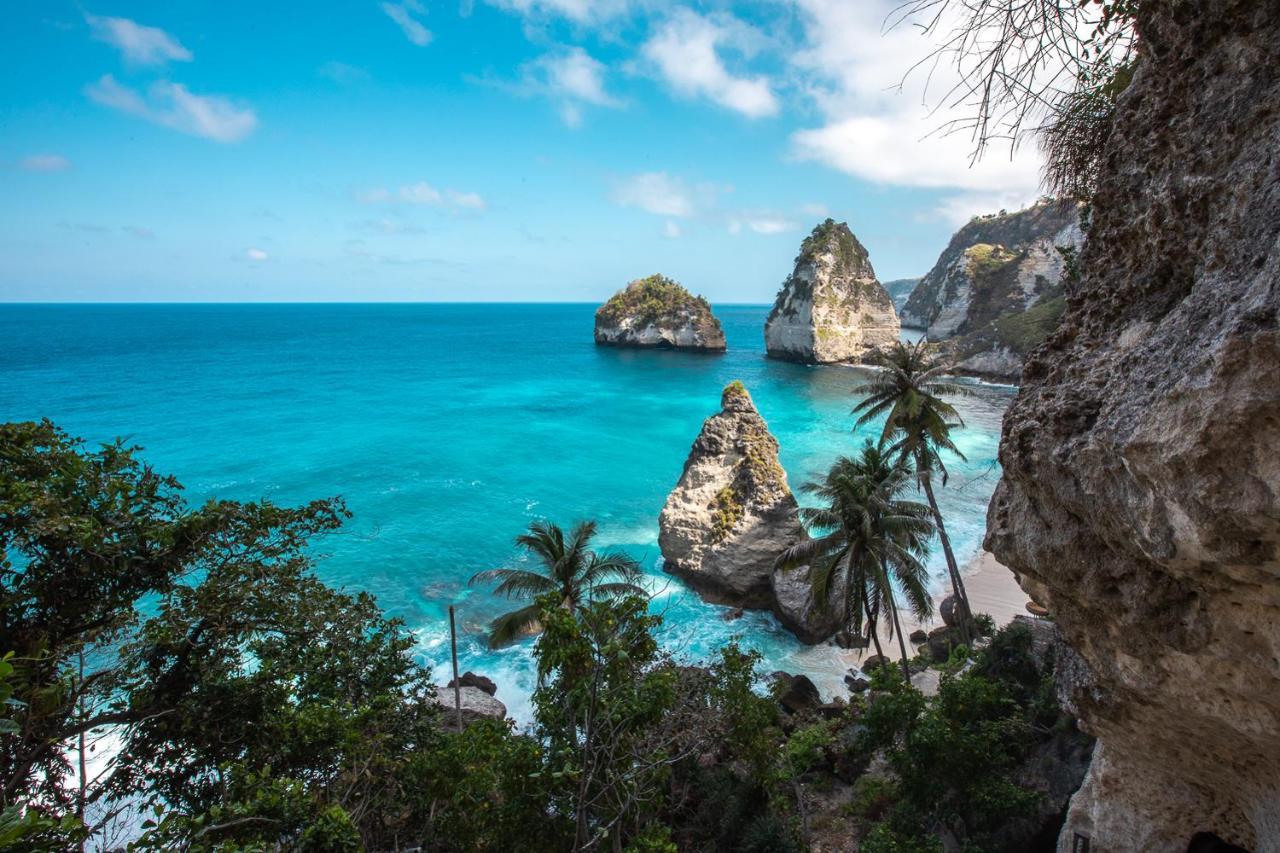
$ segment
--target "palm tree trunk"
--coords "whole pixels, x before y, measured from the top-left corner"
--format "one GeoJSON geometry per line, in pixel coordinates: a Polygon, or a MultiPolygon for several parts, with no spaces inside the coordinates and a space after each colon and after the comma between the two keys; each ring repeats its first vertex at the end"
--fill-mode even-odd
{"type": "Polygon", "coordinates": [[[910,677],[909,660],[905,642],[899,618],[898,611],[891,586],[888,591],[888,602],[899,644],[902,657],[901,662],[905,680],[910,684],[910,677]]]}
{"type": "Polygon", "coordinates": [[[970,628],[972,624],[972,614],[965,589],[937,501],[931,485],[931,479],[927,470],[921,470],[920,481],[933,515],[936,527],[945,556],[952,588],[960,610],[960,626],[962,639],[967,645],[971,645],[970,628]]]}
{"type": "Polygon", "coordinates": [[[877,655],[883,659],[884,655],[878,636],[878,628],[877,619],[872,613],[868,602],[864,601],[864,607],[867,617],[869,634],[876,650],[877,655]]]}

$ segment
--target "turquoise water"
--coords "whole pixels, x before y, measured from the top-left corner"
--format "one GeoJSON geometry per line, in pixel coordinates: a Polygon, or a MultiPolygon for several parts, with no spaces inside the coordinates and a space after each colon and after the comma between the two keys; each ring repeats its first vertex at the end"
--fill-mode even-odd
{"type": "MultiPolygon", "coordinates": [[[[510,540],[532,520],[544,517],[564,525],[585,517],[600,521],[599,545],[621,546],[642,560],[651,577],[655,608],[666,617],[661,639],[669,649],[693,658],[707,657],[735,633],[766,656],[766,667],[808,672],[832,690],[845,667],[833,646],[803,647],[764,613],[725,623],[722,608],[706,605],[657,568],[657,516],[703,420],[718,409],[720,389],[733,378],[743,380],[781,444],[782,463],[795,487],[862,442],[851,432],[856,370],[797,366],[763,358],[764,306],[719,306],[731,351],[722,356],[596,348],[592,342],[592,305],[0,306],[0,416],[7,420],[49,418],[91,442],[122,436],[146,447],[145,456],[159,470],[177,475],[193,504],[212,496],[293,503],[331,494],[344,497],[355,516],[343,531],[317,543],[318,571],[329,583],[367,590],[418,633],[422,655],[445,681],[448,658],[446,607],[457,604],[462,634],[460,665],[493,675],[515,717],[528,718],[527,693],[534,683],[528,642],[493,654],[483,647],[483,627],[506,603],[464,583],[474,572],[518,559],[510,540]]],[[[1013,389],[977,385],[977,395],[958,401],[968,426],[956,437],[969,462],[956,462],[940,499],[962,559],[978,550],[986,506],[998,476],[995,459],[1001,416],[1013,389]]],[[[937,554],[930,565],[940,582],[945,567],[937,554]]]]}

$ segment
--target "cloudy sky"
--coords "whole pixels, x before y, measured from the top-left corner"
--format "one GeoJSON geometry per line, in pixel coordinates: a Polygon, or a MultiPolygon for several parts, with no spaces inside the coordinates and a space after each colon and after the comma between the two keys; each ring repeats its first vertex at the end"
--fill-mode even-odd
{"type": "Polygon", "coordinates": [[[359,0],[330,4],[13,0],[0,30],[0,301],[489,300],[599,300],[634,277],[662,271],[718,302],[770,302],[805,233],[825,215],[849,221],[883,280],[920,274],[931,266],[957,224],[974,214],[1019,206],[1037,196],[1038,168],[1034,146],[993,151],[971,168],[968,137],[934,133],[945,120],[945,67],[926,91],[924,74],[903,75],[929,53],[931,42],[910,25],[883,31],[896,0],[831,0],[688,6],[653,0],[359,0]]]}

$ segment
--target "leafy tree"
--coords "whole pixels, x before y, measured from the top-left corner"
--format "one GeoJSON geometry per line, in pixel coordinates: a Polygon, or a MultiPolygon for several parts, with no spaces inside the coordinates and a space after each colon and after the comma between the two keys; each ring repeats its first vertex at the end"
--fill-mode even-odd
{"type": "Polygon", "coordinates": [[[927,342],[922,340],[913,344],[895,343],[893,347],[877,352],[873,358],[883,369],[861,389],[868,396],[852,409],[858,416],[857,427],[885,415],[881,443],[913,464],[917,480],[926,497],[946,560],[951,587],[961,610],[961,635],[966,644],[971,643],[972,614],[959,569],[932,486],[935,471],[945,486],[947,474],[940,452],[947,451],[964,460],[964,456],[951,439],[951,430],[964,424],[955,408],[944,400],[943,396],[967,393],[966,388],[941,378],[945,366],[930,354],[927,342]]]}
{"type": "Polygon", "coordinates": [[[12,724],[0,760],[4,807],[25,801],[28,815],[95,815],[88,830],[97,834],[122,806],[153,802],[166,804],[151,836],[160,847],[175,844],[307,844],[315,850],[348,838],[377,847],[413,831],[400,817],[405,763],[437,738],[429,673],[410,658],[413,640],[398,621],[384,617],[371,597],[333,591],[313,577],[306,547],[315,536],[338,527],[347,514],[339,500],[318,501],[296,508],[215,500],[192,510],[182,499],[177,481],[157,474],[120,442],[91,450],[46,421],[0,425],[0,648],[12,649],[12,724]],[[121,746],[98,776],[90,779],[72,758],[84,752],[84,738],[110,733],[121,746]],[[333,830],[322,840],[316,825],[333,830]]]}
{"type": "Polygon", "coordinates": [[[911,686],[885,672],[877,673],[873,686],[880,694],[862,717],[864,748],[883,749],[896,778],[895,803],[860,849],[891,850],[937,849],[934,835],[943,829],[959,840],[965,850],[989,849],[994,835],[1011,820],[1030,813],[1039,798],[1013,781],[1011,773],[1027,755],[1037,731],[1060,715],[1051,690],[1051,672],[1039,668],[1030,652],[1030,636],[1024,627],[1012,626],[996,634],[991,649],[980,652],[972,669],[960,675],[944,675],[937,696],[928,700],[911,686]]]}
{"type": "Polygon", "coordinates": [[[574,526],[567,537],[558,525],[539,520],[530,525],[528,532],[517,537],[515,542],[540,564],[540,571],[511,568],[500,568],[480,572],[471,578],[471,583],[498,581],[495,592],[509,598],[526,598],[532,603],[498,617],[491,625],[489,648],[500,648],[542,628],[539,619],[541,608],[534,598],[555,593],[559,606],[572,612],[594,599],[646,594],[639,585],[640,569],[635,561],[621,552],[595,553],[588,547],[597,530],[595,521],[583,521],[574,526]]]}
{"type": "Polygon", "coordinates": [[[822,500],[822,507],[801,507],[801,517],[814,532],[814,537],[795,544],[779,556],[778,564],[785,569],[809,563],[815,599],[823,607],[834,589],[844,596],[843,608],[847,625],[855,634],[866,630],[880,652],[876,620],[877,613],[888,611],[900,646],[903,670],[907,674],[908,658],[894,587],[899,587],[914,615],[921,620],[930,615],[932,606],[927,590],[927,572],[921,558],[927,553],[927,537],[934,531],[927,506],[897,497],[910,483],[909,471],[869,440],[857,458],[840,457],[823,480],[806,484],[801,488],[822,500]]]}
{"type": "Polygon", "coordinates": [[[691,733],[662,724],[674,722],[663,717],[675,706],[678,674],[674,666],[663,665],[652,631],[661,618],[647,614],[648,600],[637,595],[591,601],[574,610],[563,607],[557,591],[538,599],[544,630],[534,647],[538,665],[538,686],[533,695],[538,735],[547,748],[545,777],[553,792],[553,809],[573,821],[572,850],[593,849],[609,840],[615,849],[639,828],[650,828],[659,808],[670,766],[696,751],[696,745],[684,742],[691,733]]]}

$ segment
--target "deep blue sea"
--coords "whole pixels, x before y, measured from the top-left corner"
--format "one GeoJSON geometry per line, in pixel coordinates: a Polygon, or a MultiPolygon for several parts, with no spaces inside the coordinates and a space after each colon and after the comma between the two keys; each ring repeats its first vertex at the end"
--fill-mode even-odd
{"type": "MultiPolygon", "coordinates": [[[[598,545],[623,547],[642,560],[651,577],[655,609],[665,617],[661,638],[668,648],[694,659],[708,656],[735,633],[764,654],[766,670],[805,671],[830,691],[845,668],[834,646],[804,647],[763,613],[725,623],[722,608],[705,604],[659,568],[657,517],[704,419],[718,410],[720,391],[731,379],[743,380],[780,443],[782,460],[794,488],[862,443],[852,430],[858,370],[839,367],[806,367],[765,359],[762,330],[767,306],[717,306],[731,349],[723,356],[597,348],[592,341],[593,306],[556,304],[390,305],[0,305],[0,416],[7,420],[48,418],[93,443],[126,436],[158,470],[178,476],[192,504],[213,497],[293,503],[340,494],[355,515],[343,531],[316,543],[319,575],[332,584],[372,592],[386,610],[407,620],[441,684],[448,678],[447,605],[457,604],[461,628],[460,666],[493,675],[514,717],[526,720],[533,677],[529,641],[494,654],[483,646],[484,625],[509,604],[465,583],[474,572],[519,559],[511,539],[536,518],[568,525],[582,517],[599,520],[598,545]]],[[[998,476],[996,453],[1001,417],[1014,389],[982,385],[957,403],[968,425],[956,438],[969,461],[954,461],[940,501],[962,560],[977,552],[987,503],[998,476]]],[[[930,562],[940,582],[944,567],[939,553],[930,562]]]]}

